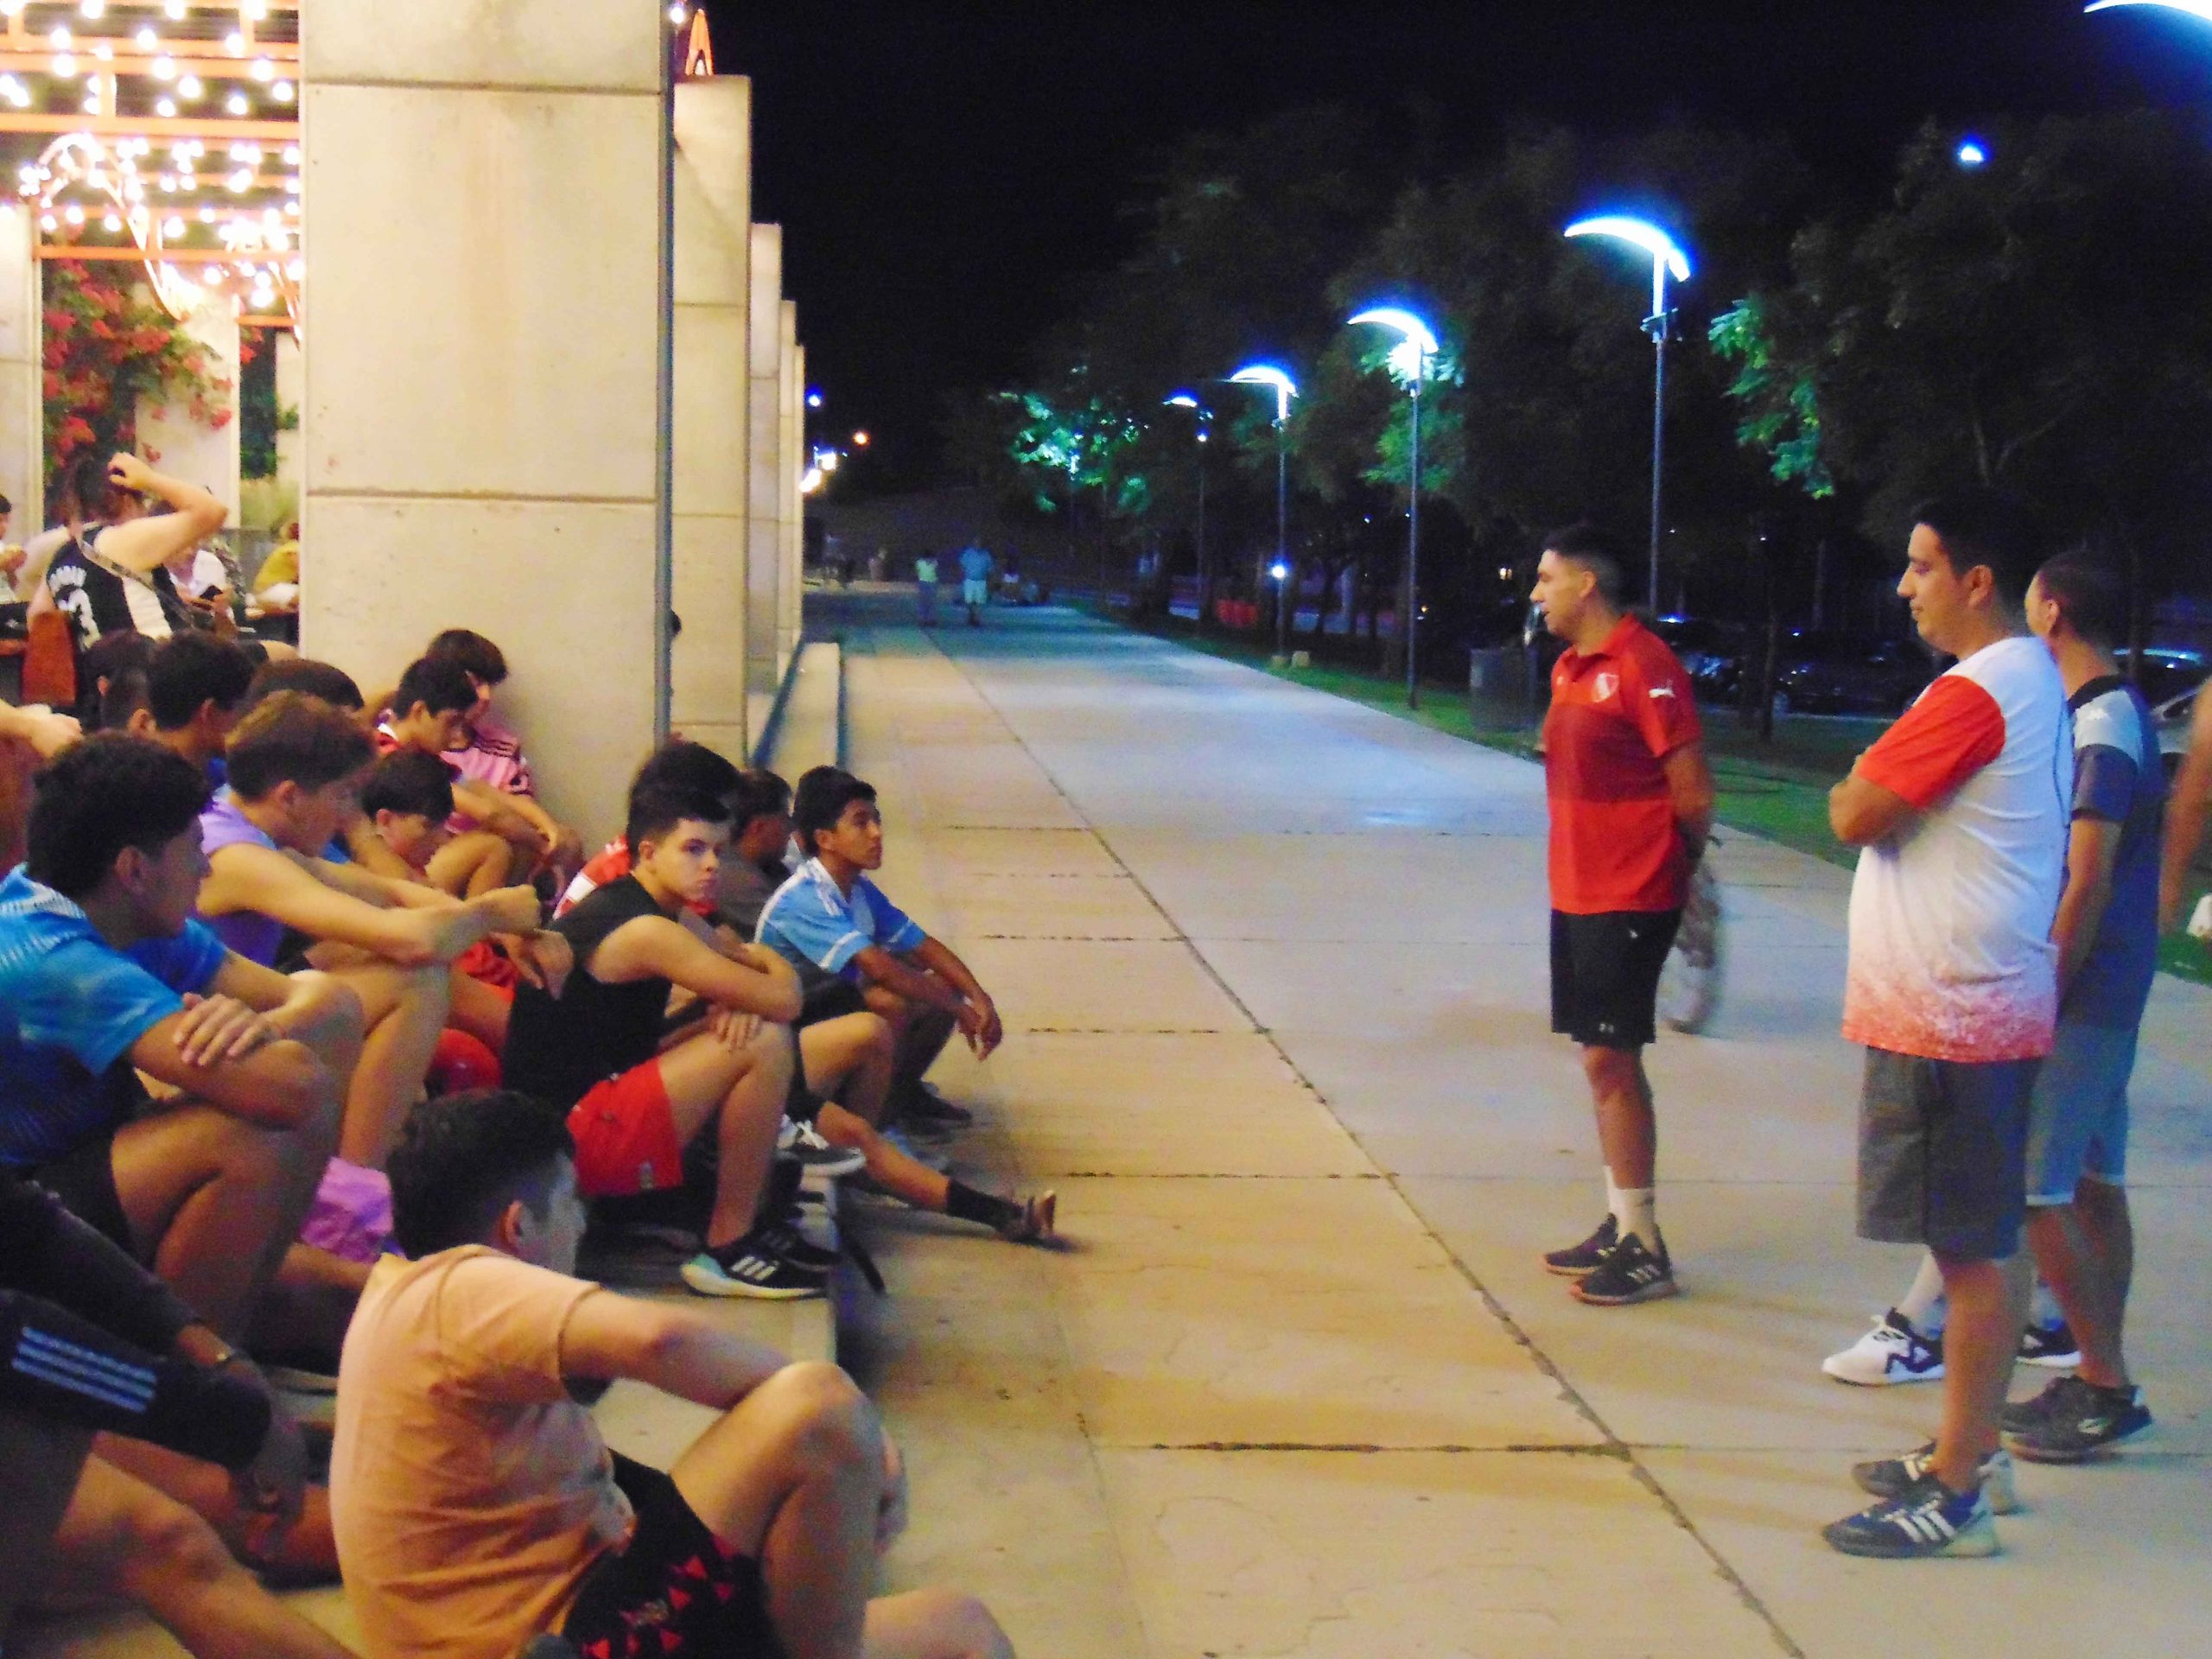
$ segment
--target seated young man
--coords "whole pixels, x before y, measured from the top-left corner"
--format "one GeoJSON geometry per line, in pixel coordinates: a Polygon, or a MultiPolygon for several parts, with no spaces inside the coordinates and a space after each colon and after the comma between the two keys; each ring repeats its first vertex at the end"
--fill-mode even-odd
{"type": "Polygon", "coordinates": [[[301,1431],[258,1372],[152,1275],[35,1185],[0,1172],[0,1639],[16,1602],[39,1606],[119,1599],[140,1606],[192,1653],[213,1656],[250,1651],[295,1659],[342,1659],[346,1650],[276,1599],[231,1555],[218,1529],[177,1500],[110,1460],[143,1450],[211,1471],[226,1485],[232,1548],[269,1562],[308,1502],[301,1431]]]}
{"type": "MultiPolygon", "coordinates": [[[[500,888],[465,902],[420,884],[394,881],[321,856],[340,826],[355,813],[359,779],[375,753],[370,738],[344,714],[315,698],[286,691],[263,701],[239,723],[228,747],[229,782],[200,819],[210,871],[198,898],[200,913],[234,952],[267,966],[279,960],[288,928],[313,942],[308,959],[351,988],[364,1006],[367,1035],[348,1085],[338,1155],[359,1169],[381,1170],[404,1117],[417,1098],[450,1010],[454,961],[492,933],[535,934],[537,898],[528,887],[500,888]]],[[[565,969],[566,951],[550,939],[543,946],[552,971],[565,969]]]]}
{"type": "Polygon", "coordinates": [[[882,865],[883,828],[874,788],[845,771],[824,766],[803,775],[794,798],[792,817],[805,862],[773,895],[760,918],[758,938],[798,967],[811,998],[821,982],[837,979],[861,991],[867,1007],[889,1020],[898,1048],[888,1109],[895,1115],[922,1123],[965,1123],[970,1116],[925,1088],[921,1080],[957,1028],[979,1058],[988,1058],[1004,1034],[993,1001],[962,960],[892,905],[865,875],[882,865]]]}
{"type": "Polygon", "coordinates": [[[215,1331],[239,1341],[299,1230],[337,1139],[344,1074],[360,1046],[361,1007],[352,992],[324,975],[282,976],[233,953],[192,915],[205,865],[198,817],[208,800],[204,773],[161,746],[123,734],[100,734],[65,751],[40,774],[30,817],[29,862],[0,883],[0,1165],[30,1175],[160,1275],[215,1331]],[[156,1109],[147,1099],[138,1073],[180,1092],[156,1109]]]}
{"type": "Polygon", "coordinates": [[[905,1523],[904,1468],[873,1407],[843,1372],[828,1363],[796,1363],[682,1307],[623,1296],[571,1276],[584,1218],[571,1142],[557,1113],[513,1092],[488,1091],[430,1101],[412,1119],[392,1166],[400,1238],[412,1258],[378,1265],[345,1344],[332,1465],[334,1515],[350,1599],[372,1653],[507,1659],[539,1632],[558,1631],[587,1656],[790,1656],[790,1659],[1013,1659],[1005,1635],[974,1599],[938,1589],[869,1600],[878,1556],[905,1523]],[[663,1472],[609,1452],[589,1413],[569,1396],[567,1379],[631,1379],[724,1414],[663,1472]]]}
{"type": "Polygon", "coordinates": [[[144,671],[144,704],[130,712],[124,729],[162,744],[202,768],[217,785],[226,780],[222,759],[226,744],[260,666],[245,646],[206,632],[177,633],[155,648],[144,671]]]}
{"type": "Polygon", "coordinates": [[[108,632],[130,628],[159,641],[188,624],[186,608],[164,565],[180,551],[219,530],[226,515],[222,503],[204,489],[155,472],[134,455],[118,453],[105,460],[87,453],[71,464],[65,486],[73,537],[47,567],[43,590],[32,600],[31,611],[58,610],[71,622],[76,649],[85,651],[108,632]],[[149,516],[145,498],[150,494],[170,510],[149,516]]]}
{"type": "MultiPolygon", "coordinates": [[[[476,702],[464,718],[464,742],[443,755],[464,779],[503,793],[536,798],[532,772],[517,734],[493,715],[492,706],[498,688],[508,679],[509,666],[496,643],[468,629],[448,629],[433,638],[424,656],[450,661],[463,668],[476,692],[476,702]]],[[[581,844],[572,841],[563,850],[563,861],[570,868],[581,859],[581,844]]]]}
{"type": "Polygon", "coordinates": [[[479,707],[477,687],[465,669],[450,658],[426,656],[405,671],[375,730],[378,749],[387,753],[408,747],[442,757],[453,770],[457,812],[453,823],[456,838],[434,860],[429,872],[435,886],[469,896],[546,869],[564,877],[579,861],[580,844],[574,832],[555,821],[531,796],[493,787],[462,774],[451,753],[467,745],[468,715],[479,707]],[[472,846],[471,836],[486,833],[496,836],[512,849],[505,870],[486,862],[472,846]]]}
{"type": "Polygon", "coordinates": [[[772,952],[747,945],[719,950],[694,912],[709,899],[728,837],[728,808],[715,797],[650,789],[632,796],[626,835],[632,853],[631,873],[596,890],[553,924],[573,949],[574,968],[559,995],[528,983],[518,988],[502,1062],[506,1083],[567,1112],[586,1197],[619,1197],[681,1185],[683,1147],[711,1129],[717,1151],[715,1197],[702,1252],[683,1267],[683,1281],[698,1294],[785,1299],[819,1294],[834,1258],[762,1215],[764,1189],[792,1074],[791,1044],[783,1027],[800,1011],[796,975],[772,952]],[[690,1022],[670,1030],[671,994],[680,989],[694,998],[690,1022]]]}
{"type": "MultiPolygon", "coordinates": [[[[780,859],[791,835],[788,818],[789,787],[772,772],[741,769],[710,747],[678,737],[668,740],[643,762],[631,781],[631,794],[662,788],[711,795],[731,807],[732,841],[718,872],[715,893],[704,912],[718,925],[728,927],[741,943],[750,940],[761,904],[788,874],[780,859]],[[766,880],[770,867],[778,872],[772,884],[766,880]]],[[[556,915],[568,910],[597,887],[629,873],[630,854],[626,837],[617,836],[585,862],[562,897],[556,915]]]]}

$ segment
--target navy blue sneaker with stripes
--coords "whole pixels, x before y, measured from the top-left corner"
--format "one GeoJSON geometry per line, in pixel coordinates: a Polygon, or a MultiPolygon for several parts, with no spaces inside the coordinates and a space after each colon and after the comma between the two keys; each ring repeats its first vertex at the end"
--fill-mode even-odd
{"type": "MultiPolygon", "coordinates": [[[[1854,1482],[1866,1492],[1878,1498],[1896,1498],[1933,1476],[1936,1444],[1932,1440],[1903,1457],[1855,1463],[1851,1471],[1854,1482]]],[[[2001,1447],[1983,1461],[1976,1473],[1993,1514],[2002,1515],[2015,1513],[2022,1507],[2017,1495],[2016,1471],[2012,1457],[2001,1447]]]]}
{"type": "Polygon", "coordinates": [[[1646,1247],[1637,1233],[1621,1235],[1602,1255],[1595,1268],[1570,1285],[1570,1294],[1583,1302],[1596,1306],[1624,1306],[1675,1295],[1678,1290],[1662,1236],[1659,1238],[1656,1253],[1646,1247]]]}
{"type": "Polygon", "coordinates": [[[1900,1493],[1825,1528],[1822,1535],[1831,1547],[1844,1554],[1867,1558],[1895,1560],[1991,1556],[2000,1549],[1986,1493],[1979,1489],[1969,1494],[1952,1493],[1932,1473],[1900,1493]]]}
{"type": "Polygon", "coordinates": [[[756,1229],[753,1234],[720,1249],[702,1251],[682,1265],[680,1274],[686,1286],[696,1294],[707,1296],[778,1300],[823,1295],[828,1276],[826,1269],[805,1268],[782,1252],[770,1229],[756,1229]]]}
{"type": "Polygon", "coordinates": [[[2018,1455],[2034,1462],[2069,1463],[2088,1460],[2152,1427],[2153,1419],[2137,1386],[2102,1389],[2075,1375],[2056,1379],[2032,1400],[2005,1407],[2002,1425],[2006,1442],[2018,1455]]]}

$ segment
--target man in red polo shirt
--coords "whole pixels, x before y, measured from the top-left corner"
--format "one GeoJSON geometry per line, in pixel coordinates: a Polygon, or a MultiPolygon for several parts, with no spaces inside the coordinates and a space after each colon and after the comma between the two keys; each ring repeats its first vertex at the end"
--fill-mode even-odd
{"type": "Polygon", "coordinates": [[[1655,1216],[1656,1118],[1640,1050],[1654,1039],[1657,986],[1710,826],[1713,791],[1688,678],[1668,646],[1623,608],[1624,556],[1605,531],[1583,523],[1548,537],[1532,596],[1551,632],[1568,646],[1555,666],[1544,734],[1548,804],[1553,1029],[1577,1041],[1593,1097],[1609,1206],[1605,1220],[1583,1243],[1546,1255],[1547,1268],[1573,1280],[1573,1294],[1586,1303],[1613,1306],[1672,1295],[1677,1287],[1655,1216]]]}

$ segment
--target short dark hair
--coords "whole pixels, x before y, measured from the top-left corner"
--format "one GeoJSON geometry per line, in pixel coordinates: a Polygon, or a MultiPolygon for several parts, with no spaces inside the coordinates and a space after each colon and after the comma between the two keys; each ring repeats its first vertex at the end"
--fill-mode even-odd
{"type": "Polygon", "coordinates": [[[486,637],[469,630],[455,628],[442,632],[432,639],[424,655],[448,659],[459,664],[467,672],[486,683],[497,686],[508,677],[509,667],[499,648],[486,637]]]}
{"type": "Polygon", "coordinates": [[[79,654],[76,670],[79,716],[87,731],[124,729],[132,714],[148,702],[147,671],[158,647],[157,642],[133,629],[107,632],[79,654]],[[100,682],[108,682],[104,692],[100,682]]]}
{"type": "Polygon", "coordinates": [[[260,800],[284,781],[314,791],[357,774],[376,756],[374,741],[348,715],[321,699],[295,691],[282,691],[260,702],[235,728],[227,744],[227,779],[235,794],[248,801],[260,800]]]}
{"type": "Polygon", "coordinates": [[[211,702],[225,713],[233,710],[246,698],[257,673],[257,662],[242,645],[208,633],[195,631],[176,633],[158,646],[147,669],[147,702],[156,727],[170,732],[188,725],[205,703],[211,702]]]}
{"type": "Polygon", "coordinates": [[[779,776],[767,770],[749,768],[740,774],[739,787],[729,792],[735,832],[741,833],[753,822],[761,817],[787,813],[791,808],[791,787],[779,776]]]}
{"type": "Polygon", "coordinates": [[[109,468],[114,452],[96,445],[79,454],[63,470],[58,499],[74,507],[80,520],[102,523],[114,517],[127,493],[110,477],[109,468]]]}
{"type": "Polygon", "coordinates": [[[561,1160],[573,1159],[575,1148],[562,1111],[534,1097],[509,1089],[479,1089],[430,1098],[414,1109],[388,1161],[395,1238],[409,1256],[416,1260],[458,1246],[482,1242],[509,1205],[519,1199],[540,1217],[561,1160]]]}
{"type": "Polygon", "coordinates": [[[392,696],[391,712],[396,717],[405,718],[419,702],[432,715],[472,710],[477,701],[475,688],[464,667],[454,658],[429,656],[411,664],[402,677],[392,696]]]}
{"type": "Polygon", "coordinates": [[[725,798],[705,791],[668,788],[651,788],[631,794],[624,838],[634,859],[647,841],[658,842],[685,820],[715,824],[729,824],[732,814],[725,798]]]}
{"type": "Polygon", "coordinates": [[[10,515],[14,512],[14,505],[10,499],[3,494],[0,494],[0,516],[10,515]]]}
{"type": "Polygon", "coordinates": [[[278,691],[289,690],[312,696],[340,709],[359,713],[366,702],[356,681],[335,664],[314,659],[297,658],[265,662],[257,671],[247,696],[245,712],[278,691]]]}
{"type": "Polygon", "coordinates": [[[451,770],[441,757],[416,749],[402,749],[383,757],[376,763],[363,787],[359,801],[363,812],[372,817],[381,810],[404,815],[417,814],[442,822],[454,811],[451,770]]]}
{"type": "Polygon", "coordinates": [[[2124,579],[2113,564],[2082,548],[2066,551],[2045,562],[2036,572],[2046,598],[2056,605],[2069,626],[2089,643],[2108,648],[2119,643],[2127,630],[2129,620],[2128,591],[2124,579]]]}
{"type": "Polygon", "coordinates": [[[203,771],[160,743],[125,734],[103,732],[67,748],[38,774],[28,827],[28,870],[31,877],[73,899],[81,899],[99,887],[124,849],[133,847],[151,856],[192,827],[210,800],[211,788],[203,771]]]}
{"type": "Polygon", "coordinates": [[[1541,550],[1548,550],[1592,572],[1599,594],[1607,605],[1618,608],[1625,602],[1627,572],[1630,562],[1625,544],[1608,529],[1592,521],[1582,520],[1553,531],[1544,538],[1541,550]]]}
{"type": "Polygon", "coordinates": [[[874,787],[840,767],[818,766],[802,775],[793,794],[792,814],[803,851],[810,858],[818,851],[815,838],[817,833],[832,830],[853,801],[876,802],[877,795],[874,787]]]}
{"type": "Polygon", "coordinates": [[[1963,579],[1976,566],[1989,569],[1999,600],[2012,610],[2020,608],[2041,559],[2041,538],[2033,512],[2019,498],[1995,488],[1975,487],[1925,500],[1913,510],[1913,523],[1930,530],[1937,537],[1955,575],[1963,579]]]}
{"type": "Polygon", "coordinates": [[[657,748],[639,768],[631,783],[631,793],[657,789],[671,789],[709,794],[720,798],[734,795],[741,785],[742,775],[737,766],[709,746],[679,738],[671,738],[657,748]]]}

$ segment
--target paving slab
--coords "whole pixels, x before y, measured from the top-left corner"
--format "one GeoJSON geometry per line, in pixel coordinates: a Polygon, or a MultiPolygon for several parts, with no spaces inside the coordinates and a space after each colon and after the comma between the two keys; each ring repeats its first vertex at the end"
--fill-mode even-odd
{"type": "Polygon", "coordinates": [[[992,993],[1005,1026],[1019,1031],[1232,1031],[1250,1029],[1252,1022],[1185,944],[1179,941],[960,938],[960,954],[992,993]]]}

